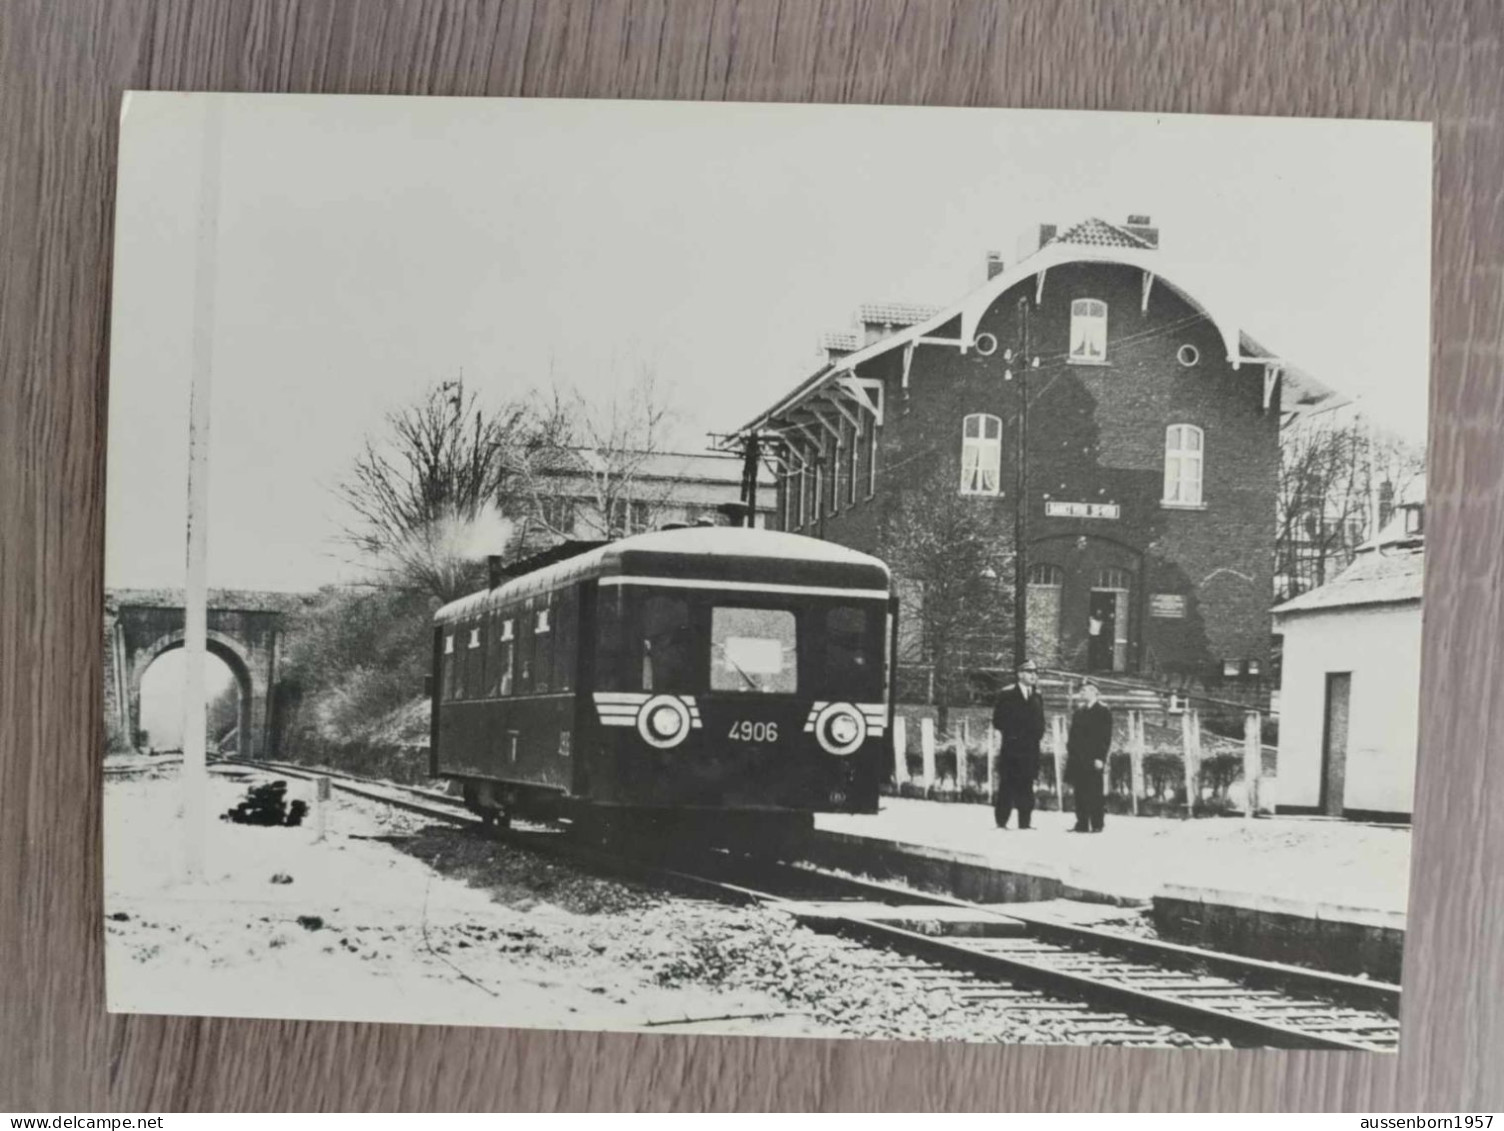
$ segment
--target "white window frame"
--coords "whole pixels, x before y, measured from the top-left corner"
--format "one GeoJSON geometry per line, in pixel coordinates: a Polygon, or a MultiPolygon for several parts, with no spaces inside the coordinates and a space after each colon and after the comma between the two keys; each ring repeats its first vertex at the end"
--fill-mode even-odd
{"type": "Polygon", "coordinates": [[[1164,465],[1163,506],[1192,509],[1204,509],[1205,438],[1203,428],[1187,423],[1175,423],[1166,427],[1164,465]]]}
{"type": "Polygon", "coordinates": [[[1097,298],[1083,297],[1072,300],[1070,318],[1070,336],[1067,360],[1070,364],[1085,365],[1107,365],[1107,354],[1108,304],[1097,298]],[[1097,345],[1097,353],[1094,357],[1085,352],[1077,353],[1078,345],[1097,345]]]}
{"type": "Polygon", "coordinates": [[[960,494],[976,496],[995,496],[999,494],[1001,475],[1001,448],[1002,418],[986,413],[971,413],[963,417],[960,494]],[[995,427],[996,435],[988,438],[989,425],[995,427]],[[974,425],[976,433],[975,437],[969,434],[974,425]]]}

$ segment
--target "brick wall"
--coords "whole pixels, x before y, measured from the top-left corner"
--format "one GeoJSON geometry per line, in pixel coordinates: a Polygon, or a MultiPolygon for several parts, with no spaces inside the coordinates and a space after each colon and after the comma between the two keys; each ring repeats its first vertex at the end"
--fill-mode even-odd
{"type": "MultiPolygon", "coordinates": [[[[1029,410],[1028,478],[1029,560],[1060,566],[1067,578],[1061,597],[1061,662],[1084,667],[1089,592],[1099,571],[1112,567],[1130,572],[1128,670],[1218,677],[1223,659],[1255,660],[1268,670],[1279,427],[1277,408],[1264,411],[1262,366],[1231,369],[1220,334],[1204,315],[1162,281],[1155,281],[1144,312],[1140,271],[1113,264],[1070,264],[1050,269],[1037,307],[1032,279],[999,297],[979,322],[978,332],[994,334],[1001,346],[990,358],[940,345],[916,346],[906,393],[901,386],[902,350],[896,350],[861,365],[859,374],[886,382],[886,419],[880,431],[876,495],[866,499],[866,458],[858,460],[859,502],[850,507],[843,489],[839,508],[801,530],[883,556],[884,528],[903,489],[939,467],[959,478],[962,420],[967,413],[991,413],[1003,421],[1002,482],[993,504],[1012,513],[1019,381],[1005,379],[1004,349],[1019,342],[1018,298],[1028,297],[1032,352],[1042,363],[1028,374],[1029,410]],[[1202,509],[1175,509],[1162,505],[1166,427],[1180,422],[1201,428],[1204,440],[1202,509]],[[1108,304],[1108,347],[1105,365],[1075,365],[1066,361],[1071,301],[1086,296],[1108,304]],[[1117,519],[1045,517],[1049,501],[1115,504],[1117,519]],[[1182,618],[1150,616],[1152,593],[1183,597],[1182,618]],[[1181,365],[1176,352],[1188,344],[1200,355],[1195,366],[1181,365]]],[[[960,328],[954,323],[933,335],[953,338],[960,328]]]]}

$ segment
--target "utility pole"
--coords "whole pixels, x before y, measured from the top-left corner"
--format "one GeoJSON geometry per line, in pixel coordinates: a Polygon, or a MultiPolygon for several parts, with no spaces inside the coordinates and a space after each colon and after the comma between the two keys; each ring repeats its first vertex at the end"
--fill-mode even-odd
{"type": "MultiPolygon", "coordinates": [[[[207,819],[207,787],[206,710],[204,684],[207,607],[208,448],[210,435],[210,400],[213,370],[218,228],[220,203],[222,100],[211,95],[206,106],[202,139],[193,302],[192,357],[190,389],[187,486],[183,711],[183,844],[182,877],[192,883],[203,878],[207,819]]],[[[249,735],[239,738],[243,749],[249,735]]]]}
{"type": "Polygon", "coordinates": [[[760,457],[760,435],[755,431],[749,431],[744,438],[744,460],[742,490],[742,499],[746,505],[745,526],[750,527],[756,526],[758,484],[760,457]]]}
{"type": "Polygon", "coordinates": [[[1027,375],[1033,362],[1030,353],[1029,301],[1027,296],[1020,296],[1018,305],[1020,349],[1018,354],[1017,395],[1018,400],[1015,475],[1014,645],[1013,649],[1015,668],[1027,660],[1027,558],[1026,554],[1027,524],[1027,463],[1028,407],[1027,375]]]}

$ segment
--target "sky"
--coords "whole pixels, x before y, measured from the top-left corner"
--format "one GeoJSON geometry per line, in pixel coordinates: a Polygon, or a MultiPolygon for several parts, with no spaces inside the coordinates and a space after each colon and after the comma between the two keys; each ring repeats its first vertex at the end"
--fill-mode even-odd
{"type": "Polygon", "coordinates": [[[494,401],[561,379],[599,396],[648,369],[672,393],[680,414],[673,445],[692,452],[753,416],[818,366],[821,334],[851,327],[860,302],[897,300],[946,305],[983,283],[989,250],[1014,263],[1020,236],[1031,224],[1150,214],[1167,260],[1194,270],[1259,343],[1352,398],[1376,424],[1423,442],[1428,393],[1431,134],[1426,124],[1070,112],[600,101],[131,93],[123,104],[112,323],[106,580],[111,587],[183,584],[189,381],[197,356],[210,374],[209,574],[212,587],[305,590],[356,574],[336,540],[345,517],[334,491],[369,433],[433,382],[457,378],[494,401]]]}

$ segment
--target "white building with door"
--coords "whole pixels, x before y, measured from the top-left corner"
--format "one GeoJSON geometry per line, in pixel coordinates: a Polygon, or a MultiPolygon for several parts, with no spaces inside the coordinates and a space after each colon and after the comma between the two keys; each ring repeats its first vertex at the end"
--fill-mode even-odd
{"type": "Polygon", "coordinates": [[[1283,636],[1278,773],[1279,811],[1321,813],[1334,816],[1409,816],[1413,810],[1418,732],[1424,554],[1423,541],[1423,481],[1376,539],[1360,549],[1351,565],[1331,581],[1275,608],[1275,632],[1283,636]]]}

